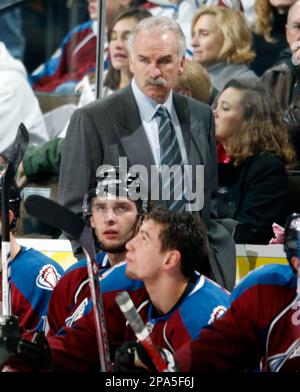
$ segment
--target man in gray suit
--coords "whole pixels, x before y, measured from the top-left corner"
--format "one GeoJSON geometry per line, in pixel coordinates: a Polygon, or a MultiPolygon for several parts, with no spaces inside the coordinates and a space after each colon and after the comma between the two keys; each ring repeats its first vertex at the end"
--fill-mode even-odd
{"type": "MultiPolygon", "coordinates": [[[[208,235],[211,252],[210,268],[212,277],[231,290],[235,279],[235,248],[231,236],[224,227],[216,222],[216,202],[217,172],[216,149],[212,112],[208,106],[192,99],[176,94],[173,90],[178,75],[182,73],[184,68],[185,38],[178,24],[170,19],[162,17],[150,17],[140,22],[129,35],[130,68],[134,76],[131,85],[103,99],[94,102],[75,111],[71,119],[64,145],[59,181],[60,195],[60,202],[75,212],[80,212],[82,198],[95,174],[98,167],[105,164],[114,165],[120,164],[120,157],[127,158],[128,167],[138,164],[144,166],[150,174],[151,167],[160,167],[162,155],[160,133],[161,126],[157,116],[157,109],[162,106],[166,109],[174,132],[172,137],[178,147],[181,162],[194,168],[198,165],[204,165],[203,205],[200,212],[208,227],[208,235]]],[[[191,185],[195,190],[200,179],[195,176],[195,169],[191,175],[191,185]]]]}

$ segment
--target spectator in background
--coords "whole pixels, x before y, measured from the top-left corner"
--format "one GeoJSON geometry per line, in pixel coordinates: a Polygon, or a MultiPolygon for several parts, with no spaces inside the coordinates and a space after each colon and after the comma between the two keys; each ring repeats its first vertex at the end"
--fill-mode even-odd
{"type": "Polygon", "coordinates": [[[298,167],[300,163],[300,49],[300,1],[296,1],[289,9],[286,27],[286,36],[290,49],[288,52],[282,51],[286,53],[285,59],[282,55],[282,60],[269,69],[262,75],[261,82],[275,97],[278,102],[281,109],[284,113],[284,120],[287,126],[295,148],[297,153],[298,167]]]}
{"type": "MultiPolygon", "coordinates": [[[[96,60],[97,27],[98,5],[98,0],[87,0],[90,20],[76,27],[65,36],[60,46],[46,63],[42,64],[31,74],[30,79],[34,89],[38,91],[64,93],[69,93],[74,92],[74,89],[78,82],[87,74],[95,72],[96,60]]],[[[122,7],[130,5],[131,0],[108,0],[106,3],[106,24],[110,23],[112,17],[122,7]]],[[[107,54],[106,52],[105,61],[105,68],[108,65],[107,54]]]]}
{"type": "Polygon", "coordinates": [[[0,117],[1,121],[0,134],[0,154],[7,156],[14,140],[20,123],[23,122],[28,130],[30,138],[30,143],[34,145],[40,145],[48,141],[49,137],[38,102],[27,80],[27,74],[25,68],[21,62],[13,58],[9,53],[4,43],[0,42],[0,117]]]}
{"type": "Polygon", "coordinates": [[[212,84],[215,89],[222,90],[228,81],[234,78],[240,78],[247,79],[256,78],[255,73],[248,68],[248,65],[254,57],[254,53],[251,49],[251,33],[249,29],[245,18],[242,12],[233,10],[223,7],[210,6],[212,7],[202,7],[195,13],[192,23],[192,32],[193,60],[201,64],[206,68],[212,84]]]}
{"type": "Polygon", "coordinates": [[[296,0],[256,0],[255,8],[256,16],[253,31],[253,48],[256,54],[256,58],[251,65],[251,69],[255,71],[257,75],[261,76],[264,72],[274,64],[281,50],[282,50],[288,46],[285,35],[285,26],[287,19],[287,13],[289,8],[296,0]]]}
{"type": "Polygon", "coordinates": [[[232,80],[226,86],[218,98],[216,108],[214,112],[216,128],[216,139],[224,149],[228,158],[227,162],[218,164],[219,180],[218,197],[218,210],[220,218],[232,218],[238,222],[234,232],[235,243],[268,243],[272,236],[272,222],[283,224],[289,212],[289,194],[286,167],[294,161],[295,154],[288,140],[288,133],[278,106],[272,95],[257,84],[249,81],[242,81],[232,80]]]}
{"type": "Polygon", "coordinates": [[[150,9],[150,10],[153,15],[159,15],[169,17],[175,20],[180,26],[186,38],[187,45],[187,49],[186,53],[187,57],[191,57],[193,52],[191,41],[191,22],[194,14],[198,8],[204,5],[214,5],[223,6],[239,10],[241,9],[241,5],[239,0],[225,0],[227,1],[219,0],[168,0],[149,0],[150,3],[157,6],[150,9]]]}
{"type": "Polygon", "coordinates": [[[200,101],[208,104],[210,101],[211,90],[211,86],[209,78],[207,73],[205,69],[199,64],[190,60],[186,60],[183,74],[179,75],[174,89],[177,92],[184,95],[192,97],[200,101]]]}
{"type": "MultiPolygon", "coordinates": [[[[104,82],[105,90],[105,95],[126,86],[133,77],[129,69],[129,60],[127,46],[127,38],[128,34],[139,21],[152,15],[147,10],[136,8],[129,8],[122,11],[115,18],[112,23],[109,33],[111,63],[104,82]]],[[[56,138],[39,147],[30,146],[26,151],[19,169],[19,176],[18,185],[21,187],[25,186],[28,180],[36,182],[44,181],[50,177],[54,176],[58,176],[60,165],[62,149],[64,138],[56,138]]],[[[82,84],[83,88],[79,104],[79,108],[95,99],[93,87],[86,79],[82,84]]]]}
{"type": "Polygon", "coordinates": [[[18,170],[17,181],[18,187],[22,188],[30,182],[33,182],[37,183],[46,181],[52,178],[58,179],[61,157],[64,138],[56,138],[45,143],[41,146],[36,146],[30,145],[26,150],[18,170]]]}
{"type": "Polygon", "coordinates": [[[146,10],[134,8],[123,11],[117,15],[110,26],[108,34],[110,58],[111,62],[103,84],[107,91],[112,91],[120,89],[126,86],[132,80],[132,74],[129,68],[129,55],[127,43],[127,39],[130,32],[139,21],[152,15],[146,10]]]}
{"type": "MultiPolygon", "coordinates": [[[[110,59],[110,63],[103,82],[104,88],[102,94],[104,97],[114,91],[124,87],[132,80],[132,74],[129,68],[129,56],[127,44],[127,38],[129,33],[139,21],[152,15],[146,9],[132,8],[126,8],[126,9],[117,14],[114,19],[113,19],[109,28],[108,35],[110,59]]],[[[81,95],[78,107],[80,107],[95,100],[95,74],[89,75],[91,76],[86,75],[81,82],[77,85],[76,90],[81,91],[81,95]]]]}

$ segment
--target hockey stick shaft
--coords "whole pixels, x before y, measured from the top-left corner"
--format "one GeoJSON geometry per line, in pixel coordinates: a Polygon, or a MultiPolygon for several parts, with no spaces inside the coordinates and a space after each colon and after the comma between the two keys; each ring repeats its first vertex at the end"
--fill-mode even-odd
{"type": "Polygon", "coordinates": [[[151,338],[148,330],[142,319],[138,313],[128,293],[124,291],[117,295],[116,300],[117,303],[134,332],[137,338],[140,343],[144,348],[152,360],[157,370],[160,372],[168,371],[168,366],[162,355],[159,350],[154,344],[151,338]]]}
{"type": "Polygon", "coordinates": [[[9,316],[11,313],[11,306],[10,283],[10,265],[11,261],[10,254],[10,243],[9,220],[9,207],[7,183],[7,178],[4,173],[1,180],[1,214],[2,232],[1,251],[2,273],[2,316],[9,316]]]}
{"type": "Polygon", "coordinates": [[[64,207],[53,201],[38,195],[30,195],[25,201],[25,207],[28,213],[38,219],[64,231],[71,237],[81,244],[87,258],[87,265],[91,295],[95,320],[95,327],[100,361],[101,371],[111,371],[111,365],[104,311],[98,273],[98,265],[95,258],[95,250],[92,229],[86,225],[84,221],[77,215],[64,207]]]}
{"type": "Polygon", "coordinates": [[[83,249],[87,259],[87,268],[89,279],[89,284],[95,319],[95,327],[98,347],[100,360],[101,371],[105,372],[108,371],[112,371],[112,366],[110,358],[108,339],[106,325],[105,316],[98,271],[98,264],[96,261],[94,243],[91,227],[90,229],[86,224],[78,241],[83,249]]]}
{"type": "Polygon", "coordinates": [[[2,251],[2,314],[5,316],[11,315],[11,291],[10,287],[11,275],[11,268],[10,234],[9,213],[9,193],[10,187],[13,181],[18,168],[21,162],[28,145],[29,139],[29,135],[25,125],[21,123],[19,127],[6,164],[1,177],[1,212],[2,234],[2,245],[1,243],[2,251]]]}

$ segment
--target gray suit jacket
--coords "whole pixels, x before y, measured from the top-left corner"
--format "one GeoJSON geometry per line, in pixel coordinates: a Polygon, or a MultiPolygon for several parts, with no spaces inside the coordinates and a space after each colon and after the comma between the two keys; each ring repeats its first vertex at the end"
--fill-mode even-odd
{"type": "MultiPolygon", "coordinates": [[[[59,180],[59,202],[75,212],[80,214],[83,197],[95,175],[98,167],[103,164],[118,165],[120,157],[128,157],[128,167],[137,164],[144,165],[147,169],[156,164],[146,135],[142,125],[138,108],[130,84],[126,88],[104,98],[96,101],[73,112],[64,145],[59,180]]],[[[216,203],[217,177],[217,169],[214,127],[211,109],[206,105],[187,97],[174,93],[174,104],[181,128],[190,165],[204,165],[204,204],[201,215],[208,226],[210,226],[210,219],[217,217],[216,203]]],[[[223,227],[219,227],[224,236],[224,249],[228,247],[229,253],[225,252],[226,263],[230,264],[229,260],[234,252],[234,245],[223,227]],[[225,246],[225,241],[230,241],[230,247],[225,246]]],[[[234,275],[230,266],[230,275],[234,275]]],[[[193,183],[197,179],[193,178],[193,183]]]]}

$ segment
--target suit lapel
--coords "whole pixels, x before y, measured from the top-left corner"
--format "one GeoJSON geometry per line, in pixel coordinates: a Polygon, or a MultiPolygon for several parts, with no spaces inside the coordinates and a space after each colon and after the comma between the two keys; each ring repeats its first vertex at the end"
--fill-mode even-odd
{"type": "Polygon", "coordinates": [[[187,100],[184,96],[174,93],[174,103],[181,129],[184,141],[188,159],[188,164],[195,165],[203,164],[203,158],[201,152],[201,148],[200,137],[197,137],[197,133],[199,136],[199,124],[191,114],[188,105],[187,100]]]}
{"type": "Polygon", "coordinates": [[[140,164],[150,168],[151,165],[155,165],[154,158],[145,132],[141,120],[139,112],[132,90],[131,85],[130,85],[124,89],[124,99],[121,100],[122,104],[122,115],[123,123],[116,130],[119,137],[119,141],[123,148],[126,156],[128,157],[129,165],[140,164]]]}

